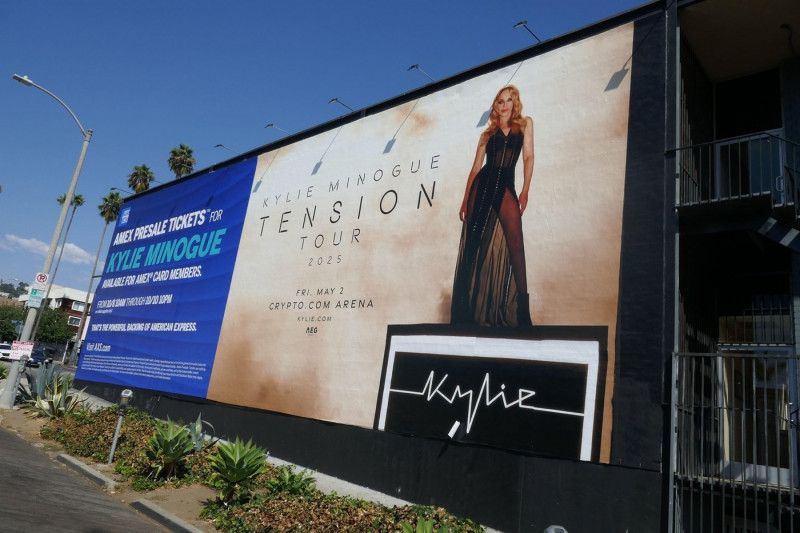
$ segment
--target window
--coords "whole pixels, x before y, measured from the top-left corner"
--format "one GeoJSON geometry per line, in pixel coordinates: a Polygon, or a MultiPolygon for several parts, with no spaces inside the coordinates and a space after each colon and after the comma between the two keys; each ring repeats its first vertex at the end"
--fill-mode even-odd
{"type": "Polygon", "coordinates": [[[71,309],[74,311],[79,312],[83,312],[85,307],[85,303],[83,302],[78,301],[74,301],[73,300],[71,309]]]}
{"type": "Polygon", "coordinates": [[[80,325],[81,321],[80,317],[75,317],[72,316],[68,317],[68,322],[69,326],[73,326],[76,327],[80,325]]]}

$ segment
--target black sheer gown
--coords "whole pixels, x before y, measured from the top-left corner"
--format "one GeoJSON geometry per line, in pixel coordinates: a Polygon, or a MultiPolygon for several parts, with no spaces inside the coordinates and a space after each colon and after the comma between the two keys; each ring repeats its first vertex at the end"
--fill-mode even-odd
{"type": "Polygon", "coordinates": [[[520,129],[510,131],[506,136],[500,129],[488,139],[486,147],[486,163],[476,176],[469,192],[466,221],[463,225],[456,268],[451,309],[451,323],[471,323],[483,326],[517,326],[517,285],[514,277],[508,245],[500,220],[500,209],[507,192],[517,201],[514,170],[522,150],[524,134],[520,129]]]}

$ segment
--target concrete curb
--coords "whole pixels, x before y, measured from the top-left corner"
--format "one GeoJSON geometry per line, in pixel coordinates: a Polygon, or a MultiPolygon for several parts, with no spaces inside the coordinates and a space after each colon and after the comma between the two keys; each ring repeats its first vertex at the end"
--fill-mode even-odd
{"type": "Polygon", "coordinates": [[[105,488],[106,490],[111,491],[115,490],[116,486],[115,481],[102,474],[88,465],[66,454],[58,454],[57,459],[58,461],[87,478],[91,481],[105,488]]]}
{"type": "MultiPolygon", "coordinates": [[[[177,533],[203,533],[202,531],[187,523],[178,517],[162,509],[148,500],[141,499],[130,503],[131,507],[177,533]]],[[[116,482],[99,472],[94,468],[71,456],[66,454],[58,454],[57,460],[91,481],[103,487],[108,491],[114,491],[116,487],[116,482]]]]}
{"type": "Polygon", "coordinates": [[[143,514],[147,516],[176,533],[203,533],[200,529],[196,528],[174,515],[145,499],[140,499],[131,503],[130,506],[143,514]]]}

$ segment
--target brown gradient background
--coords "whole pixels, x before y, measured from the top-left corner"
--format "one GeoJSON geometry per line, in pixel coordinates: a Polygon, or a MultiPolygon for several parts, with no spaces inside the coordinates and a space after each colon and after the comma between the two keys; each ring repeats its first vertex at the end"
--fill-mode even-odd
{"type": "MultiPolygon", "coordinates": [[[[510,82],[519,87],[526,115],[533,117],[535,133],[535,164],[528,208],[523,217],[532,319],[535,325],[600,325],[609,327],[609,362],[606,381],[601,462],[609,460],[627,134],[630,72],[616,89],[605,90],[613,74],[625,65],[632,52],[632,23],[494,72],[260,156],[247,215],[208,394],[211,400],[371,428],[377,399],[388,324],[447,323],[461,224],[457,216],[482,126],[476,126],[499,89],[510,82]],[[295,297],[298,289],[316,290],[336,286],[336,294],[312,299],[331,300],[331,310],[269,310],[271,302],[308,301],[309,297],[295,297]],[[377,203],[389,188],[397,192],[398,206],[389,214],[381,214],[377,203]],[[337,299],[370,299],[374,307],[367,309],[333,309],[337,299]],[[416,207],[421,182],[430,192],[435,181],[433,206],[416,207]],[[302,228],[303,212],[318,207],[314,228],[302,228]],[[309,259],[340,255],[341,263],[309,266],[309,259]],[[328,222],[336,200],[343,202],[340,222],[328,222]],[[318,250],[310,243],[318,233],[327,241],[318,250]],[[360,228],[359,244],[349,244],[352,228],[360,228]],[[332,317],[330,322],[297,321],[321,315],[332,317]],[[344,232],[340,246],[331,245],[333,232],[344,232]],[[283,211],[291,211],[281,232],[277,228],[283,211]],[[359,173],[368,175],[365,185],[353,185],[359,173]],[[329,193],[329,182],[340,181],[339,191],[329,193]],[[385,173],[379,182],[371,179],[377,168],[385,173]],[[357,220],[358,201],[363,194],[362,216],[357,220]],[[383,153],[390,139],[396,139],[390,153],[383,153]],[[439,168],[429,168],[432,156],[437,156],[439,168]],[[300,250],[300,236],[307,235],[305,250],[300,250]],[[393,166],[400,165],[400,176],[391,176],[393,166]],[[311,198],[305,198],[307,187],[314,186],[311,198]],[[307,327],[317,327],[315,334],[306,334],[307,327]],[[277,207],[273,196],[282,195],[277,207]]],[[[517,170],[517,191],[522,187],[522,157],[517,170]]]]}

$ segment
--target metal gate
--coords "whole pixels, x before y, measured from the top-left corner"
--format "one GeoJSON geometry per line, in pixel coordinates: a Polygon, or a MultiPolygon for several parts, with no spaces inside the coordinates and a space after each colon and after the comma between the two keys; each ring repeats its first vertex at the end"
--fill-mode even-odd
{"type": "Polygon", "coordinates": [[[675,428],[672,445],[674,468],[673,493],[673,531],[677,533],[767,533],[800,532],[800,480],[798,476],[798,356],[790,354],[794,347],[740,347],[709,354],[679,353],[674,356],[673,375],[675,387],[673,402],[675,428]]]}

